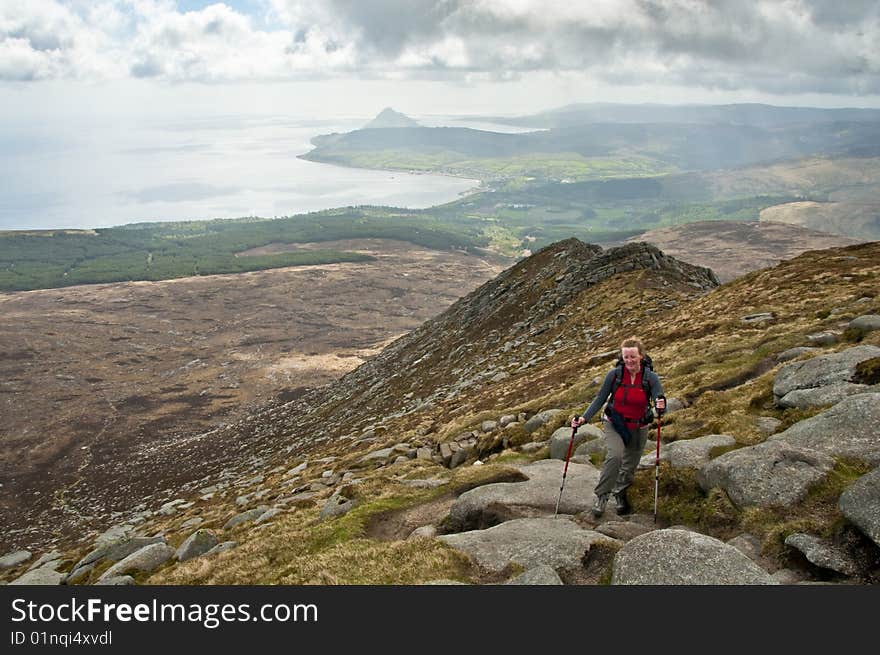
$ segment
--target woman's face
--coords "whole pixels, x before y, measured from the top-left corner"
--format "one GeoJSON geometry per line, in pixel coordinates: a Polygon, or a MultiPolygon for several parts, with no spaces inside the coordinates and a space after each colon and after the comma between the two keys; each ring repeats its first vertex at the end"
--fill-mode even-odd
{"type": "Polygon", "coordinates": [[[625,347],[621,349],[621,354],[625,367],[632,373],[637,373],[640,367],[641,356],[637,347],[625,347]]]}

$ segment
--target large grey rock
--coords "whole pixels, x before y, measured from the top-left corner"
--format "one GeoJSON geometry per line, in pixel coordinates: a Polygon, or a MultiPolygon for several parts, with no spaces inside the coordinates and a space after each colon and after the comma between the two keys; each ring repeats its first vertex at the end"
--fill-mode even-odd
{"type": "Polygon", "coordinates": [[[862,571],[860,564],[845,550],[815,536],[803,533],[794,533],[785,538],[785,544],[802,552],[809,561],[818,566],[851,576],[859,575],[862,571]]]}
{"type": "Polygon", "coordinates": [[[28,571],[8,584],[13,585],[60,585],[66,574],[60,573],[49,567],[41,567],[28,571]]]}
{"type": "Polygon", "coordinates": [[[340,494],[335,494],[326,501],[319,516],[323,520],[343,515],[355,508],[357,503],[354,499],[348,498],[340,494]]]}
{"type": "Polygon", "coordinates": [[[65,576],[63,583],[70,585],[80,582],[89,576],[96,566],[96,563],[92,563],[73,570],[65,576]]]}
{"type": "Polygon", "coordinates": [[[27,561],[31,558],[32,554],[30,551],[24,550],[11,552],[0,558],[0,569],[5,569],[12,568],[27,561]]]}
{"type": "Polygon", "coordinates": [[[308,460],[302,462],[298,465],[288,470],[284,475],[284,477],[288,477],[295,476],[303,472],[308,466],[308,460]]]}
{"type": "Polygon", "coordinates": [[[103,577],[94,583],[99,586],[128,586],[135,585],[135,581],[133,577],[128,575],[124,575],[120,576],[113,576],[105,578],[103,577]]]}
{"type": "MultiPolygon", "coordinates": [[[[787,396],[793,392],[815,389],[833,385],[837,387],[834,397],[854,391],[845,385],[853,382],[856,367],[860,362],[880,356],[880,348],[869,345],[863,345],[850,348],[837,353],[815,357],[809,360],[792,362],[783,366],[775,376],[773,388],[774,399],[781,406],[795,406],[787,396]]],[[[797,397],[802,404],[810,395],[801,393],[797,397]]]]}
{"type": "Polygon", "coordinates": [[[592,464],[591,456],[598,453],[604,458],[607,452],[607,446],[605,438],[586,441],[576,448],[570,460],[572,462],[583,464],[592,464]]]}
{"type": "Polygon", "coordinates": [[[863,315],[856,318],[851,321],[848,327],[868,332],[878,330],[880,330],[880,315],[872,314],[863,315]]]}
{"type": "Polygon", "coordinates": [[[508,427],[506,426],[517,421],[517,417],[514,415],[504,415],[500,417],[498,424],[502,428],[508,427]]]}
{"type": "Polygon", "coordinates": [[[268,506],[262,505],[251,510],[237,514],[228,520],[223,526],[223,530],[228,530],[247,522],[257,521],[266,511],[270,509],[268,506]]]}
{"type": "Polygon", "coordinates": [[[214,533],[208,530],[200,529],[191,534],[178,548],[175,552],[175,558],[179,561],[185,561],[203,555],[219,543],[218,539],[214,533]]]}
{"type": "Polygon", "coordinates": [[[213,555],[237,547],[237,541],[226,541],[222,542],[210,550],[205,553],[205,556],[213,555]]]}
{"type": "Polygon", "coordinates": [[[739,550],[712,537],[685,530],[667,529],[647,533],[631,540],[615,555],[611,584],[671,585],[676,584],[699,585],[751,585],[777,584],[770,575],[739,550]]]}
{"type": "Polygon", "coordinates": [[[698,482],[705,491],[718,486],[727,493],[733,503],[739,507],[750,506],[789,506],[803,499],[811,486],[823,479],[834,466],[833,458],[809,449],[796,447],[790,444],[769,441],[757,445],[736,450],[724,454],[704,465],[698,473],[698,482]]]}
{"type": "Polygon", "coordinates": [[[595,543],[613,544],[617,543],[598,532],[583,529],[567,517],[545,517],[516,519],[485,529],[440,536],[439,539],[474,559],[478,565],[491,572],[501,572],[512,562],[527,569],[546,564],[556,570],[578,568],[586,554],[595,543]]]}
{"type": "Polygon", "coordinates": [[[762,559],[762,547],[760,539],[753,534],[743,533],[727,541],[727,544],[737,548],[756,563],[762,559]]]}
{"type": "Polygon", "coordinates": [[[776,431],[783,421],[773,417],[760,416],[756,420],[757,427],[760,432],[766,436],[768,436],[776,432],[776,431]]]}
{"type": "Polygon", "coordinates": [[[880,465],[880,440],[877,436],[877,427],[880,423],[880,393],[865,393],[847,398],[831,408],[811,418],[800,421],[784,431],[769,437],[768,442],[782,441],[795,446],[836,457],[847,457],[862,460],[874,465],[880,465]]]}
{"type": "MultiPolygon", "coordinates": [[[[661,445],[660,461],[667,461],[675,468],[699,468],[710,460],[710,451],[714,448],[724,446],[733,446],[736,442],[735,438],[729,435],[714,434],[692,439],[675,441],[667,445],[661,445]]],[[[654,466],[656,456],[655,452],[650,452],[643,457],[639,465],[649,467],[654,466]]]]}
{"type": "Polygon", "coordinates": [[[99,561],[105,559],[115,562],[119,561],[146,546],[158,543],[165,543],[165,538],[161,536],[155,537],[135,537],[123,538],[115,542],[106,542],[91,551],[75,564],[72,571],[99,561]]]}
{"type": "Polygon", "coordinates": [[[378,449],[367,454],[360,458],[359,463],[363,464],[367,464],[379,462],[384,462],[390,458],[394,453],[394,449],[390,447],[388,448],[378,449]]]}
{"type": "Polygon", "coordinates": [[[129,536],[135,530],[135,526],[127,523],[113,526],[97,537],[94,543],[96,547],[125,541],[129,536]]]}
{"type": "Polygon", "coordinates": [[[807,340],[811,343],[821,346],[826,346],[833,345],[839,342],[839,335],[833,332],[824,332],[807,335],[807,340]]]}
{"type": "Polygon", "coordinates": [[[156,543],[144,547],[110,567],[100,576],[99,580],[104,580],[134,572],[151,572],[157,569],[175,554],[174,550],[165,543],[156,543]]]}
{"type": "MultiPolygon", "coordinates": [[[[454,532],[488,525],[518,513],[535,513],[552,514],[555,510],[561,484],[564,464],[556,460],[544,460],[516,468],[529,479],[522,482],[498,483],[479,486],[462,494],[453,504],[446,520],[447,528],[454,532]]],[[[599,471],[593,466],[570,462],[559,508],[560,514],[574,514],[589,509],[594,499],[593,489],[598,481],[599,471]]]]}
{"type": "Polygon", "coordinates": [[[774,572],[771,577],[780,585],[792,585],[800,583],[803,579],[800,572],[790,569],[781,569],[774,572]]]}
{"type": "Polygon", "coordinates": [[[563,583],[556,571],[549,565],[544,564],[533,568],[507,581],[505,584],[510,585],[562,585],[563,583]]]}
{"type": "Polygon", "coordinates": [[[529,434],[543,426],[563,410],[558,409],[548,409],[540,412],[528,420],[523,426],[524,431],[529,434]]]}
{"type": "Polygon", "coordinates": [[[273,519],[274,517],[283,512],[283,509],[279,507],[271,507],[258,516],[255,520],[255,524],[260,524],[265,523],[273,519]]]}
{"type": "MultiPolygon", "coordinates": [[[[550,459],[564,460],[567,454],[569,445],[572,440],[572,428],[568,427],[561,427],[554,432],[550,438],[550,459]]],[[[572,453],[581,444],[587,441],[602,437],[602,432],[598,427],[591,425],[584,425],[579,427],[577,432],[574,437],[574,442],[572,448],[572,453]]]]}
{"type": "Polygon", "coordinates": [[[880,467],[871,472],[861,477],[842,493],[838,502],[838,506],[844,516],[880,547],[880,467]]]}
{"type": "Polygon", "coordinates": [[[867,385],[843,382],[812,389],[797,389],[787,394],[778,401],[778,406],[786,408],[798,408],[803,409],[813,407],[819,407],[833,405],[850,396],[866,392],[872,388],[867,385]]]}
{"type": "Polygon", "coordinates": [[[640,535],[656,529],[633,521],[608,521],[596,527],[596,531],[618,540],[626,542],[640,535]]]}
{"type": "Polygon", "coordinates": [[[46,567],[56,570],[60,564],[64,561],[64,555],[59,551],[53,550],[43,554],[32,564],[27,569],[31,570],[39,568],[46,567]]]}

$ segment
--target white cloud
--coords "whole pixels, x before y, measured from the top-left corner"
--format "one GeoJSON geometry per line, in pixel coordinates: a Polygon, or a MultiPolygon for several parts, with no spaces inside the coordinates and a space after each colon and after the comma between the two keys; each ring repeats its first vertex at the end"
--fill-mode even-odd
{"type": "Polygon", "coordinates": [[[0,6],[0,80],[153,78],[173,82],[274,81],[352,76],[419,79],[454,78],[465,84],[477,74],[493,80],[518,79],[522,74],[582,72],[608,84],[660,83],[705,88],[734,88],[789,92],[880,93],[880,3],[865,1],[836,4],[830,0],[712,0],[595,0],[589,3],[556,0],[262,0],[263,14],[251,16],[219,2],[197,11],[181,12],[172,0],[5,0],[0,6]]]}

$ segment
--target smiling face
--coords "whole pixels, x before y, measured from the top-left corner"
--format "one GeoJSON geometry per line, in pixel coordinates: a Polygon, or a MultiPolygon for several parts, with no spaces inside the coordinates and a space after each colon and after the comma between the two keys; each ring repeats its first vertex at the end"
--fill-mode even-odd
{"type": "Polygon", "coordinates": [[[625,347],[621,349],[621,355],[626,368],[633,376],[640,371],[641,356],[637,347],[625,347]]]}

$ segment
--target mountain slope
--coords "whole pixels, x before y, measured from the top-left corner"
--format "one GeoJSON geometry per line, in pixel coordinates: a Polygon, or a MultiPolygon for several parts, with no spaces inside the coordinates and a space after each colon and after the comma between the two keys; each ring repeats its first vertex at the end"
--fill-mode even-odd
{"type": "MultiPolygon", "coordinates": [[[[762,419],[771,418],[791,426],[812,413],[774,407],[772,389],[780,352],[807,343],[809,334],[837,331],[840,341],[824,348],[830,352],[851,346],[847,339],[880,346],[880,332],[843,333],[852,317],[879,312],[880,244],[872,243],[809,253],[718,287],[710,271],[682,263],[643,243],[606,251],[572,240],[552,245],[512,267],[341,380],[289,403],[273,403],[229,428],[228,451],[216,454],[210,448],[216,433],[197,439],[178,463],[205,477],[155,494],[144,502],[151,513],[140,515],[142,533],[163,533],[175,547],[192,532],[191,521],[240,542],[232,551],[166,568],[140,580],[177,583],[413,583],[440,577],[487,581],[474,566],[435,540],[406,540],[387,527],[410,516],[419,525],[439,525],[451,502],[465,490],[487,483],[523,479],[509,464],[546,456],[546,450],[531,455],[520,447],[531,441],[543,446],[553,430],[590,401],[623,336],[642,334],[670,395],[684,406],[664,420],[664,444],[714,434],[732,435],[739,449],[763,442],[762,419]],[[521,423],[502,432],[483,430],[483,422],[508,414],[525,420],[550,407],[562,410],[545,425],[528,434],[521,423]],[[222,528],[240,510],[263,505],[281,511],[265,528],[222,528]],[[432,453],[474,439],[463,464],[480,457],[484,465],[448,469],[432,453]],[[352,511],[334,519],[327,506],[352,511]]],[[[663,468],[661,520],[665,525],[687,523],[695,529],[727,540],[743,531],[753,533],[780,566],[788,556],[781,541],[791,533],[809,530],[828,536],[854,534],[836,507],[839,493],[867,470],[863,462],[838,462],[829,483],[783,514],[772,509],[740,510],[721,491],[702,492],[692,473],[663,468]]],[[[639,513],[649,508],[653,486],[641,472],[634,486],[633,501],[639,513]]],[[[88,549],[84,542],[71,548],[77,557],[88,549]]]]}

